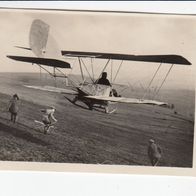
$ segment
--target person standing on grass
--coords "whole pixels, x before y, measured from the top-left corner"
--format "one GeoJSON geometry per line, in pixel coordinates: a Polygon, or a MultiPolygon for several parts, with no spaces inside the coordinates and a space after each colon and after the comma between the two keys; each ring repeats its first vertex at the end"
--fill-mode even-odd
{"type": "Polygon", "coordinates": [[[14,124],[17,120],[17,119],[19,108],[19,98],[17,94],[14,94],[12,98],[9,103],[8,110],[10,112],[11,116],[10,115],[10,119],[14,124]]]}
{"type": "Polygon", "coordinates": [[[153,139],[150,139],[149,141],[148,152],[148,156],[152,165],[153,166],[157,166],[161,158],[161,148],[157,145],[153,139]]]}

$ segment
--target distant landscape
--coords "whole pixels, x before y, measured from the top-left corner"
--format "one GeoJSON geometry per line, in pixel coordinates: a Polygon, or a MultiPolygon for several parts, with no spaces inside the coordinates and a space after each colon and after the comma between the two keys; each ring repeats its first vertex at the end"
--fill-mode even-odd
{"type": "MultiPolygon", "coordinates": [[[[190,89],[179,88],[168,88],[167,86],[162,88],[158,94],[154,99],[166,102],[175,106],[175,111],[181,115],[193,121],[194,121],[195,103],[195,91],[190,89]]],[[[9,86],[13,86],[11,85],[14,84],[14,81],[17,81],[18,85],[37,85],[42,86],[46,85],[59,87],[64,88],[66,84],[65,85],[65,80],[61,78],[55,79],[45,73],[39,74],[41,73],[0,73],[0,81],[2,85],[0,87],[1,93],[6,92],[13,93],[13,89],[9,89],[9,86]]],[[[117,89],[118,93],[125,97],[142,98],[145,92],[147,84],[143,84],[141,87],[141,83],[136,85],[128,86],[127,84],[113,85],[113,88],[117,89]]],[[[79,84],[82,80],[80,75],[71,75],[70,78],[75,82],[79,84]]],[[[150,89],[144,98],[148,99],[153,99],[154,89],[150,89]]],[[[87,77],[87,81],[91,82],[87,77]]]]}

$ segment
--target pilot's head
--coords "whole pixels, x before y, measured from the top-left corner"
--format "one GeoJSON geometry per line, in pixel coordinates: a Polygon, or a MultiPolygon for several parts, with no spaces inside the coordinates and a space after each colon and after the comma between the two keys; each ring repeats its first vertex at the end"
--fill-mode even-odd
{"type": "Polygon", "coordinates": [[[102,78],[106,79],[107,77],[107,72],[102,72],[102,78]]]}

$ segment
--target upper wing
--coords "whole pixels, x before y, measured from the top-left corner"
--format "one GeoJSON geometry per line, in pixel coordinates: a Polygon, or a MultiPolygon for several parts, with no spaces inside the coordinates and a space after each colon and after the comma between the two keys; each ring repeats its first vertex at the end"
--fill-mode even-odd
{"type": "Polygon", "coordinates": [[[112,97],[96,96],[86,96],[86,98],[98,100],[109,101],[114,102],[125,103],[140,104],[147,104],[154,105],[163,106],[167,106],[168,104],[164,102],[161,102],[153,100],[139,99],[133,98],[117,97],[112,97]]]}
{"type": "Polygon", "coordinates": [[[71,89],[57,88],[58,87],[48,86],[36,86],[24,85],[25,87],[39,90],[51,92],[66,94],[70,94],[74,95],[78,94],[77,92],[71,89]]]}
{"type": "Polygon", "coordinates": [[[18,56],[14,56],[8,55],[7,57],[14,60],[19,61],[30,63],[33,63],[43,65],[54,67],[65,68],[71,68],[70,64],[64,61],[55,59],[47,58],[34,57],[18,56]]]}
{"type": "Polygon", "coordinates": [[[72,51],[67,51],[63,50],[62,52],[61,50],[62,55],[72,57],[91,57],[103,59],[111,59],[118,60],[135,61],[152,62],[163,63],[176,64],[191,65],[191,64],[188,60],[183,57],[179,55],[173,55],[175,54],[167,55],[132,55],[126,54],[108,53],[90,52],[72,51]]]}

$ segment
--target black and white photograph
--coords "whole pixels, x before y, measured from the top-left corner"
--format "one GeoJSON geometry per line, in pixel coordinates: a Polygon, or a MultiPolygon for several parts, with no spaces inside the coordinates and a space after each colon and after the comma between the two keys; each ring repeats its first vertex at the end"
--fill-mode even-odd
{"type": "Polygon", "coordinates": [[[0,161],[7,161],[31,163],[69,163],[91,165],[140,166],[182,168],[193,168],[194,154],[195,87],[195,65],[196,61],[195,52],[196,39],[195,16],[185,15],[126,13],[121,12],[81,11],[6,9],[0,9],[0,24],[1,28],[0,37],[1,42],[0,49],[0,161]]]}

